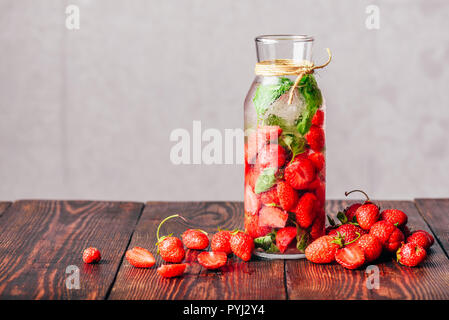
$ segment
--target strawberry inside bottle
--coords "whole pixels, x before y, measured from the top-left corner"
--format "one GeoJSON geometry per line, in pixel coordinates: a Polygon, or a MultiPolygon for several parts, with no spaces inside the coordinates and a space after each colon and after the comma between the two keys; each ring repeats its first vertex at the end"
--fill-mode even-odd
{"type": "Polygon", "coordinates": [[[256,65],[256,77],[247,95],[244,106],[245,148],[244,224],[246,232],[254,239],[256,247],[255,255],[278,258],[302,258],[306,246],[313,240],[325,233],[325,104],[313,72],[302,75],[298,80],[298,74],[287,72],[281,64],[295,65],[310,64],[312,51],[313,38],[308,36],[281,36],[262,36],[255,38],[259,70],[256,65]],[[295,80],[299,81],[295,87],[295,80]]]}

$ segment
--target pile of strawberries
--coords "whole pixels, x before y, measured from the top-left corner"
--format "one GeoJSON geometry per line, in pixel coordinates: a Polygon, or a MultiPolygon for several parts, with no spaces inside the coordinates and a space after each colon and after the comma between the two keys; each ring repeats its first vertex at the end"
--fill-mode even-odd
{"type": "Polygon", "coordinates": [[[368,196],[360,189],[345,193],[347,195],[355,191],[364,193],[367,199],[364,203],[356,203],[346,208],[343,212],[339,212],[337,216],[341,223],[338,227],[333,220],[329,219],[331,226],[326,229],[326,235],[317,239],[308,246],[305,251],[306,258],[310,261],[316,263],[330,263],[335,261],[347,269],[356,269],[379,258],[383,252],[390,253],[396,253],[397,261],[403,265],[413,267],[423,262],[427,255],[427,250],[434,244],[434,238],[427,232],[423,230],[418,230],[412,233],[407,226],[408,217],[403,211],[395,209],[388,209],[381,211],[379,207],[370,201],[368,196]]]}
{"type": "MultiPolygon", "coordinates": [[[[232,253],[245,261],[250,261],[254,247],[253,239],[247,234],[238,230],[233,231],[221,230],[214,234],[210,242],[208,234],[204,231],[199,229],[188,229],[181,235],[181,239],[171,234],[167,236],[159,237],[159,232],[162,225],[168,220],[177,217],[184,218],[177,215],[173,215],[166,218],[159,224],[156,235],[158,240],[157,245],[157,251],[163,260],[168,263],[160,266],[157,271],[162,277],[167,278],[183,275],[188,264],[182,262],[185,257],[185,251],[184,246],[189,249],[196,250],[204,250],[208,248],[210,243],[211,251],[204,251],[198,254],[197,260],[199,264],[208,269],[217,269],[223,266],[227,263],[227,256],[232,253]]],[[[150,268],[155,265],[156,260],[151,252],[145,248],[135,247],[126,252],[125,257],[132,266],[139,268],[150,268]]],[[[83,259],[85,263],[95,263],[99,262],[101,258],[99,250],[95,248],[87,248],[83,254],[83,259]]]]}

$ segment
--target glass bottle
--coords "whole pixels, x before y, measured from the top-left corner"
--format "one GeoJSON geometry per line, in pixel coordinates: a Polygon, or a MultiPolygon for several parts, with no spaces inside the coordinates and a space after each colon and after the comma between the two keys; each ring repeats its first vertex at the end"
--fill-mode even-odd
{"type": "Polygon", "coordinates": [[[324,234],[325,220],[325,107],[319,87],[312,72],[299,76],[294,66],[311,65],[313,37],[300,35],[272,35],[255,38],[257,54],[256,76],[245,99],[244,108],[245,153],[244,223],[246,232],[253,237],[256,245],[256,255],[275,258],[301,258],[306,247],[311,241],[324,234]],[[295,81],[300,80],[295,88],[295,81]]]}

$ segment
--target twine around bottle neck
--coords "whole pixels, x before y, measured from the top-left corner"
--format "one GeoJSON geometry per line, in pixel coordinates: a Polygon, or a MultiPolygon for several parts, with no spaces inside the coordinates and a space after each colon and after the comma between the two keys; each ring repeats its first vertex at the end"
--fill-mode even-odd
{"type": "Polygon", "coordinates": [[[315,69],[320,69],[326,67],[331,61],[332,57],[331,52],[329,48],[327,48],[328,56],[329,56],[327,62],[321,65],[316,66],[313,62],[305,60],[299,63],[297,61],[290,59],[283,59],[267,60],[256,63],[255,70],[255,75],[268,76],[289,76],[296,75],[297,77],[293,85],[290,89],[289,94],[288,104],[290,105],[292,103],[294,90],[298,87],[299,83],[304,75],[313,73],[315,69]]]}

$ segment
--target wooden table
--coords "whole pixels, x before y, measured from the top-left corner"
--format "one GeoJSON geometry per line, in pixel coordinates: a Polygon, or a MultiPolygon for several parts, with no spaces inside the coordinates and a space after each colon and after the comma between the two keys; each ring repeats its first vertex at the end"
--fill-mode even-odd
{"type": "MultiPolygon", "coordinates": [[[[409,215],[409,225],[415,229],[423,229],[433,233],[436,241],[423,265],[416,268],[402,267],[390,257],[378,263],[380,284],[378,289],[367,289],[366,282],[369,276],[364,269],[353,271],[346,270],[336,264],[316,265],[305,260],[291,261],[267,261],[254,259],[246,264],[234,256],[222,270],[215,272],[206,270],[196,263],[197,252],[188,250],[186,260],[193,264],[182,278],[161,279],[155,269],[134,269],[124,258],[125,250],[134,246],[142,246],[155,252],[155,229],[160,220],[168,215],[180,213],[208,232],[213,232],[219,227],[231,229],[242,226],[243,204],[239,202],[151,202],[147,203],[86,201],[21,200],[13,203],[0,201],[0,299],[217,299],[266,299],[270,300],[301,299],[449,299],[449,268],[448,251],[449,199],[419,199],[413,201],[378,201],[382,208],[396,208],[404,210],[409,215]],[[81,259],[83,249],[89,246],[99,247],[104,258],[98,265],[85,265],[81,259]],[[76,275],[78,269],[80,289],[67,289],[66,282],[67,277],[76,275]]],[[[179,220],[166,223],[163,232],[173,232],[178,235],[187,227],[179,220]]],[[[334,214],[347,205],[350,201],[327,201],[327,213],[334,214]]]]}

